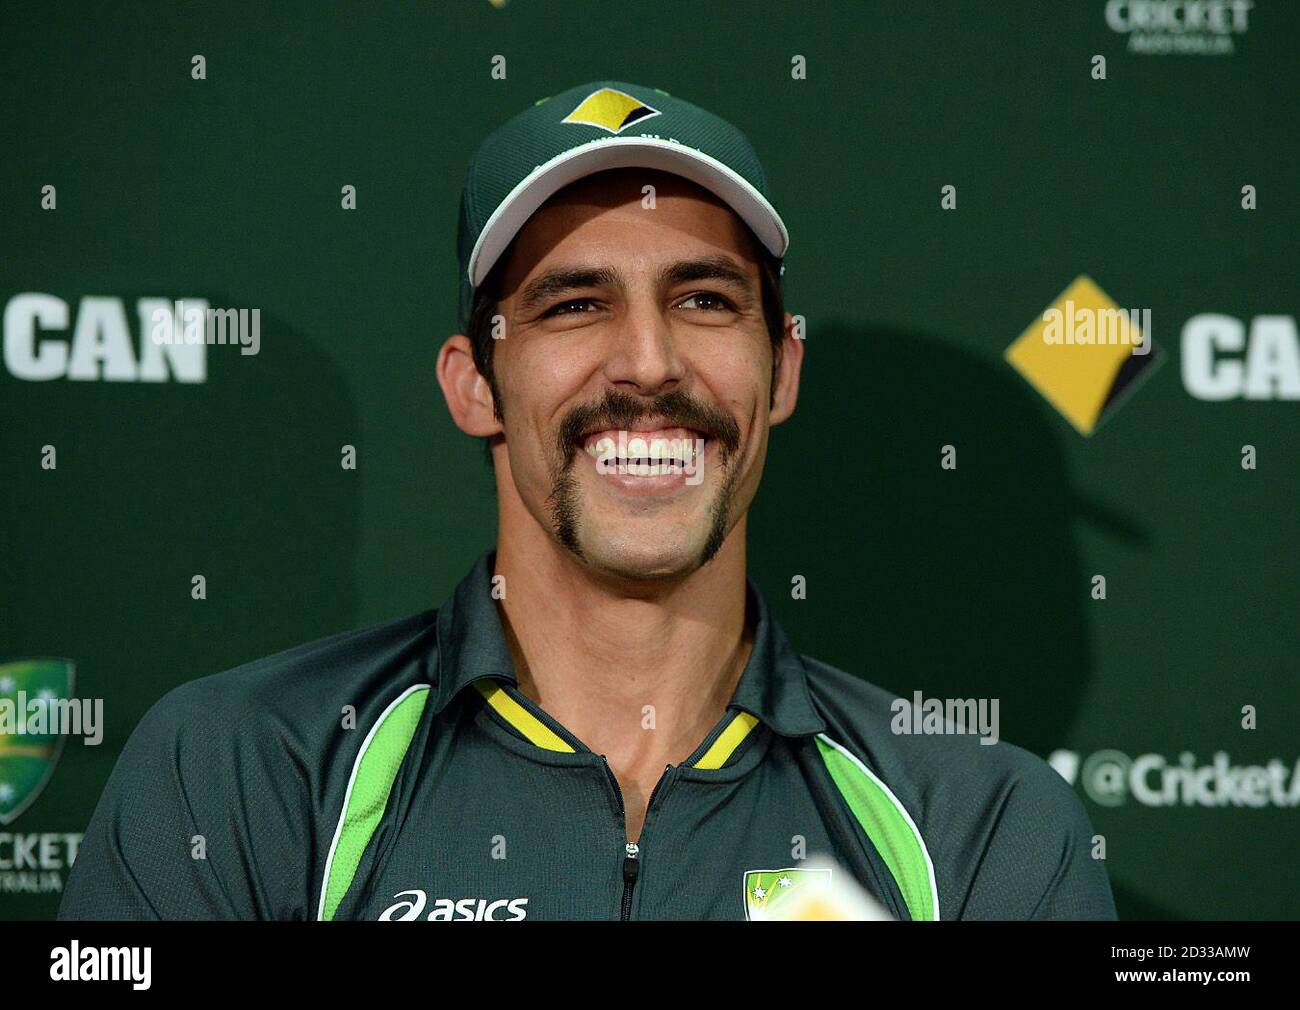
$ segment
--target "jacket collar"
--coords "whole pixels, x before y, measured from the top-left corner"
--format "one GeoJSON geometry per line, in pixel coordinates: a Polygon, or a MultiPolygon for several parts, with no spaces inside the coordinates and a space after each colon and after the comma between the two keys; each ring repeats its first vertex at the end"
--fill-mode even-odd
{"type": "MultiPolygon", "coordinates": [[[[437,628],[439,656],[437,681],[433,695],[434,713],[439,712],[464,688],[479,678],[492,677],[518,684],[507,640],[491,593],[495,551],[485,552],[455,589],[451,598],[437,612],[437,628]]],[[[755,621],[753,648],[730,705],[751,713],[774,731],[784,736],[804,736],[824,731],[825,723],[812,704],[805,666],[778,625],[753,581],[747,579],[747,602],[755,621]]]]}

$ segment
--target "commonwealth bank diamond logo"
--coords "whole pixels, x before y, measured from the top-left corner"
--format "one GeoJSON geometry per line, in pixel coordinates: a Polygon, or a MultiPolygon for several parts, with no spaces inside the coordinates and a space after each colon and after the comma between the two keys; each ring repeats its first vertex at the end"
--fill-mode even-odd
{"type": "Polygon", "coordinates": [[[1089,277],[1080,274],[1006,350],[1005,358],[1081,435],[1090,436],[1155,371],[1163,356],[1150,337],[1150,310],[1122,309],[1089,277]]]}
{"type": "Polygon", "coordinates": [[[598,90],[585,98],[562,122],[595,126],[615,135],[636,123],[662,113],[620,90],[606,87],[598,90]]]}

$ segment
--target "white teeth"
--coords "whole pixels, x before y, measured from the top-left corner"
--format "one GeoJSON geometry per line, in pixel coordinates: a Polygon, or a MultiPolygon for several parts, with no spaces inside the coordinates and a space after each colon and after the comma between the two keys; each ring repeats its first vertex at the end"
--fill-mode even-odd
{"type": "Polygon", "coordinates": [[[692,467],[702,453],[703,439],[688,433],[683,429],[673,429],[675,437],[635,435],[628,439],[626,432],[620,432],[617,440],[609,435],[603,435],[586,445],[586,450],[597,462],[599,471],[603,473],[623,473],[638,476],[656,476],[663,473],[676,473],[692,467]]]}

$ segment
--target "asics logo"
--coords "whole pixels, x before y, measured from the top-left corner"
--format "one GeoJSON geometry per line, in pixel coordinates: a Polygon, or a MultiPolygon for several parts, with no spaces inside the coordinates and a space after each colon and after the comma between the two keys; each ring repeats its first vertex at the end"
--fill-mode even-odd
{"type": "Polygon", "coordinates": [[[425,891],[416,889],[402,891],[393,896],[397,901],[380,914],[379,921],[415,921],[423,918],[429,921],[519,921],[526,918],[528,898],[499,899],[473,898],[452,899],[448,898],[435,898],[427,917],[424,912],[429,903],[425,891]]]}

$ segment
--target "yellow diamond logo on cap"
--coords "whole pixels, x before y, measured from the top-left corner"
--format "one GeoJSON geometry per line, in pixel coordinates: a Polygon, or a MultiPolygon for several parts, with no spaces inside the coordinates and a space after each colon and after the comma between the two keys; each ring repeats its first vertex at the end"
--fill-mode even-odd
{"type": "Polygon", "coordinates": [[[1152,372],[1158,357],[1148,335],[1143,332],[1140,320],[1149,326],[1150,314],[1120,308],[1089,276],[1079,275],[1006,350],[1005,359],[1080,433],[1089,437],[1131,391],[1152,372]]]}
{"type": "Polygon", "coordinates": [[[621,91],[611,88],[601,88],[584,99],[562,122],[594,126],[616,134],[637,122],[660,114],[659,110],[653,108],[621,91]]]}

